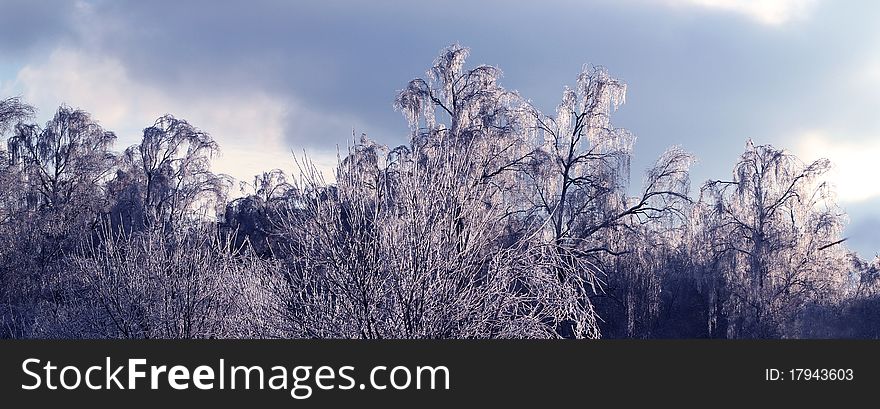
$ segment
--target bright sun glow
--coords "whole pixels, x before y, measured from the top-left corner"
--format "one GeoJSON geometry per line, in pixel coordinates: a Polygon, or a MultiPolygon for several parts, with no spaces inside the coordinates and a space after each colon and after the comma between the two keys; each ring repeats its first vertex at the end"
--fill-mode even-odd
{"type": "Polygon", "coordinates": [[[880,195],[880,186],[875,179],[880,172],[880,141],[874,142],[842,142],[825,132],[817,131],[812,131],[803,134],[799,139],[795,153],[805,161],[809,161],[821,158],[827,158],[833,162],[833,168],[828,175],[828,180],[837,186],[838,198],[841,202],[857,202],[866,200],[880,195]]]}
{"type": "Polygon", "coordinates": [[[803,17],[815,3],[817,0],[668,0],[668,4],[679,5],[693,5],[737,13],[745,15],[767,25],[780,25],[797,18],[803,17]]]}

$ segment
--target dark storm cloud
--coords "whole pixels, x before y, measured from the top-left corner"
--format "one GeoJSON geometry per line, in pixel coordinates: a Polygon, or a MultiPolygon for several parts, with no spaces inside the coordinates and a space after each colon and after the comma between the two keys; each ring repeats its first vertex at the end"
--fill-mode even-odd
{"type": "MultiPolygon", "coordinates": [[[[296,95],[318,111],[343,113],[360,119],[370,132],[400,132],[396,135],[374,135],[390,142],[400,139],[405,132],[402,118],[390,108],[395,92],[413,77],[422,75],[440,47],[456,41],[472,47],[471,63],[498,64],[505,72],[504,84],[517,90],[548,110],[554,106],[564,84],[571,84],[583,63],[603,64],[630,84],[628,103],[620,112],[617,121],[639,135],[637,164],[642,168],[668,144],[680,143],[704,159],[700,177],[723,177],[747,138],[783,145],[786,134],[801,128],[846,128],[857,122],[878,128],[872,113],[864,109],[875,93],[852,96],[840,90],[840,84],[874,42],[877,7],[870,4],[847,8],[838,1],[815,10],[811,18],[780,27],[767,27],[745,18],[732,18],[729,14],[697,9],[689,13],[657,6],[626,7],[626,2],[599,2],[589,7],[576,3],[509,6],[502,2],[467,3],[445,2],[428,7],[416,2],[249,2],[247,7],[223,2],[167,2],[97,3],[95,19],[117,21],[118,30],[101,37],[98,45],[119,58],[135,77],[174,87],[259,87],[276,93],[296,95]],[[723,161],[712,160],[719,152],[723,161]]],[[[328,135],[290,135],[291,143],[326,142],[328,135]]]]}

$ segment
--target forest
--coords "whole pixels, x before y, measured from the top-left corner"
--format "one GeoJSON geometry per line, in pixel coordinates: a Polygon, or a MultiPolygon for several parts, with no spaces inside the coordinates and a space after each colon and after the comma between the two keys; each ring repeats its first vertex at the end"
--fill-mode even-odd
{"type": "Polygon", "coordinates": [[[291,157],[292,170],[268,170],[243,183],[211,170],[220,148],[210,135],[184,119],[166,114],[144,128],[139,144],[115,150],[116,135],[85,111],[62,104],[46,124],[34,123],[35,109],[17,96],[0,98],[0,199],[0,338],[835,338],[880,338],[880,258],[866,259],[849,250],[842,231],[847,220],[824,176],[832,164],[825,160],[806,163],[782,148],[748,142],[728,175],[693,185],[688,170],[697,158],[679,147],[669,147],[648,170],[631,170],[635,135],[613,125],[612,116],[625,99],[626,85],[602,67],[587,66],[564,91],[554,113],[541,112],[525,97],[500,86],[501,70],[489,65],[467,65],[468,49],[454,44],[442,50],[425,76],[405,83],[393,102],[408,124],[409,144],[385,147],[364,135],[349,144],[330,181],[305,157],[291,157]]]}

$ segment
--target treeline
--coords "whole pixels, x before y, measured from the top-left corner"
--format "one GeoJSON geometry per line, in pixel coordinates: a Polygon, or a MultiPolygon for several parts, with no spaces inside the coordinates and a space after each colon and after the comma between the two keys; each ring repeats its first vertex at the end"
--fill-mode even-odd
{"type": "Polygon", "coordinates": [[[118,153],[112,149],[115,137],[86,112],[63,105],[45,125],[32,124],[34,109],[17,98],[0,100],[0,130],[8,142],[0,152],[0,336],[15,338],[183,338],[270,337],[295,338],[726,337],[737,338],[880,337],[880,261],[865,261],[846,249],[841,233],[846,218],[835,203],[832,187],[821,181],[829,161],[805,163],[782,149],[748,143],[728,179],[707,181],[698,192],[690,192],[689,167],[695,158],[679,148],[670,148],[633,185],[629,170],[635,136],[613,125],[610,117],[624,98],[626,86],[600,67],[584,69],[552,115],[540,112],[527,99],[498,85],[500,71],[492,66],[464,67],[468,49],[453,45],[443,50],[425,79],[412,80],[394,102],[410,123],[410,144],[389,148],[362,137],[339,162],[332,184],[307,160],[299,160],[293,175],[272,169],[239,186],[243,194],[230,201],[234,180],[212,172],[210,162],[220,148],[209,135],[176,116],[165,115],[143,131],[141,142],[118,153]]]}

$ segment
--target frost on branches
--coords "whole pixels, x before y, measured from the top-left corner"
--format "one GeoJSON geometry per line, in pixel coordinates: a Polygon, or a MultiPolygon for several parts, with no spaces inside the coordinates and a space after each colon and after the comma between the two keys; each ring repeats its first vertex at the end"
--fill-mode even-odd
{"type": "Polygon", "coordinates": [[[362,134],[339,159],[332,183],[306,158],[295,158],[295,171],[269,170],[240,185],[241,196],[229,201],[232,178],[210,171],[219,147],[210,135],[184,120],[167,114],[144,129],[139,143],[119,153],[112,150],[115,137],[83,111],[63,106],[44,127],[30,123],[34,110],[17,98],[0,100],[0,128],[8,143],[0,152],[0,330],[1,337],[88,338],[417,338],[880,337],[862,317],[880,313],[880,264],[847,251],[841,232],[846,218],[834,202],[833,187],[823,182],[828,160],[805,163],[780,148],[748,144],[729,179],[708,181],[694,198],[688,169],[696,159],[678,146],[667,149],[645,173],[630,173],[635,136],[614,124],[613,114],[625,101],[626,85],[602,67],[585,66],[552,113],[544,113],[527,99],[501,85],[501,72],[497,67],[468,65],[468,49],[455,44],[442,50],[425,77],[411,80],[393,102],[409,124],[409,143],[387,147],[362,134]]]}

